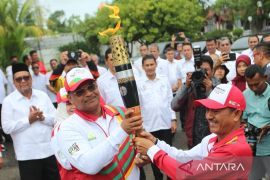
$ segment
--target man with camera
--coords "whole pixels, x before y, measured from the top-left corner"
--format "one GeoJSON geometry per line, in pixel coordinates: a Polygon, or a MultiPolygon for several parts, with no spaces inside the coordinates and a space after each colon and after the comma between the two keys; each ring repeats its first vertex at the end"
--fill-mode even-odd
{"type": "Polygon", "coordinates": [[[219,82],[213,75],[213,62],[210,56],[205,56],[201,56],[200,61],[197,65],[197,70],[194,72],[188,72],[187,74],[185,83],[173,99],[171,104],[173,111],[179,111],[185,108],[185,130],[188,140],[188,147],[190,148],[201,142],[202,139],[210,133],[208,125],[204,115],[206,111],[205,107],[195,107],[193,101],[197,99],[201,99],[205,98],[209,95],[213,88],[219,84],[219,82]]]}
{"type": "Polygon", "coordinates": [[[220,47],[221,55],[219,59],[220,63],[220,64],[224,64],[229,70],[229,73],[227,74],[227,78],[230,82],[236,75],[236,66],[235,62],[239,55],[238,53],[235,53],[231,51],[231,44],[232,44],[231,40],[227,37],[224,37],[220,39],[220,47]]]}
{"type": "Polygon", "coordinates": [[[244,91],[244,95],[246,100],[246,108],[243,115],[243,119],[247,120],[247,124],[246,133],[248,143],[252,146],[253,153],[256,158],[254,158],[253,168],[250,177],[252,179],[259,179],[263,178],[266,174],[270,176],[270,123],[270,86],[266,82],[267,77],[264,73],[263,69],[257,65],[252,65],[245,70],[245,75],[249,88],[244,91]]]}

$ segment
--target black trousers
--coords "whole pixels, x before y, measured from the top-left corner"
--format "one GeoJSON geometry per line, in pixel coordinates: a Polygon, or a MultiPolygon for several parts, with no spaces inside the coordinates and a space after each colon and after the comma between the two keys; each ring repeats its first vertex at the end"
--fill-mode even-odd
{"type": "Polygon", "coordinates": [[[60,176],[59,174],[55,156],[51,156],[47,158],[34,160],[18,161],[21,180],[60,180],[60,176]]]}
{"type": "MultiPolygon", "coordinates": [[[[160,140],[165,141],[167,144],[172,145],[172,136],[171,129],[164,129],[166,130],[161,130],[152,132],[150,133],[160,140]]],[[[163,175],[162,173],[157,166],[155,166],[152,162],[151,166],[152,166],[153,173],[155,177],[155,180],[163,180],[163,175]]]]}

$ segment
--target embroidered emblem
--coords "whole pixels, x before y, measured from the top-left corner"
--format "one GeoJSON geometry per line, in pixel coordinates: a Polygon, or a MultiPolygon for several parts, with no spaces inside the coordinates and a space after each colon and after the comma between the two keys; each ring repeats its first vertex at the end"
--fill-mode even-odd
{"type": "Polygon", "coordinates": [[[91,133],[88,133],[88,140],[90,141],[96,139],[96,137],[94,133],[93,132],[89,132],[91,133]]]}
{"type": "Polygon", "coordinates": [[[80,150],[79,145],[78,147],[77,143],[76,143],[72,144],[72,145],[68,150],[71,155],[72,155],[80,150]]]}

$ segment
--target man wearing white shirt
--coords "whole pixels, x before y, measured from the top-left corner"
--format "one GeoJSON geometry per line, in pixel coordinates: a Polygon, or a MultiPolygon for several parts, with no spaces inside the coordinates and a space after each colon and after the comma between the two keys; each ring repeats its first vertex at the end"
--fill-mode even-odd
{"type": "Polygon", "coordinates": [[[181,78],[183,84],[184,82],[185,84],[186,80],[187,73],[192,72],[194,72],[195,71],[194,64],[195,66],[194,62],[193,51],[191,43],[184,43],[182,44],[183,50],[183,52],[184,58],[180,60],[181,66],[182,67],[178,70],[181,71],[182,79],[181,78]]]}
{"type": "Polygon", "coordinates": [[[47,72],[46,75],[46,81],[47,93],[53,104],[55,108],[57,108],[56,95],[57,92],[55,90],[52,85],[51,85],[49,80],[53,72],[57,67],[58,66],[58,62],[57,59],[51,59],[50,62],[51,71],[47,72]]]}
{"type": "Polygon", "coordinates": [[[251,60],[251,64],[255,64],[254,63],[253,48],[259,43],[259,37],[256,35],[250,35],[248,39],[248,44],[249,48],[243,51],[242,54],[249,56],[251,60]]]}
{"type": "Polygon", "coordinates": [[[145,75],[145,73],[142,67],[142,58],[146,55],[147,55],[149,51],[148,50],[148,46],[145,44],[141,44],[139,49],[140,51],[141,58],[140,56],[134,63],[134,69],[136,69],[137,75],[138,77],[142,77],[140,76],[145,75]]]}
{"type": "Polygon", "coordinates": [[[32,87],[35,89],[40,90],[47,94],[47,80],[46,75],[41,74],[39,69],[39,65],[37,63],[33,63],[32,66],[33,73],[34,73],[32,77],[32,87]]]}
{"type": "MultiPolygon", "coordinates": [[[[137,84],[140,101],[141,110],[143,119],[143,126],[145,129],[169,144],[172,144],[172,135],[176,130],[177,127],[176,122],[176,117],[175,112],[171,109],[170,104],[172,100],[173,96],[172,94],[171,87],[166,76],[158,75],[156,72],[157,64],[154,56],[150,55],[145,55],[142,61],[143,67],[145,71],[146,75],[139,80],[137,84]]],[[[155,166],[152,166],[153,172],[156,179],[162,179],[163,175],[155,166]]]]}
{"type": "MultiPolygon", "coordinates": [[[[3,142],[2,141],[2,134],[3,136],[1,121],[1,112],[3,99],[5,98],[6,94],[5,86],[7,85],[7,80],[2,70],[0,68],[0,93],[1,91],[0,96],[0,147],[3,142]]],[[[1,153],[1,152],[0,150],[0,155],[1,153]]],[[[1,146],[0,148],[1,149],[1,146]]]]}
{"type": "Polygon", "coordinates": [[[229,56],[230,53],[235,53],[231,51],[231,41],[228,37],[224,37],[220,39],[220,46],[221,56],[224,61],[223,62],[225,66],[229,69],[229,73],[227,75],[227,80],[230,81],[236,76],[236,60],[240,54],[236,53],[235,52],[236,56],[235,60],[230,60],[228,61],[223,59],[230,59],[229,56]]]}
{"type": "Polygon", "coordinates": [[[12,64],[17,63],[18,61],[18,57],[16,56],[11,56],[10,60],[11,64],[11,65],[9,65],[6,69],[6,74],[8,83],[7,86],[7,94],[8,94],[12,93],[15,89],[13,82],[12,70],[11,66],[12,68],[12,64]]]}
{"type": "Polygon", "coordinates": [[[181,78],[182,76],[181,71],[178,71],[181,65],[180,61],[174,59],[174,49],[170,47],[166,49],[166,55],[165,53],[168,62],[169,72],[169,82],[171,86],[172,92],[174,93],[181,87],[182,83],[181,78]]]}
{"type": "Polygon", "coordinates": [[[159,54],[160,56],[160,51],[158,45],[156,43],[152,43],[154,44],[151,44],[149,48],[150,52],[154,57],[156,60],[157,65],[156,72],[158,75],[162,75],[168,77],[169,77],[169,73],[168,62],[165,60],[161,58],[160,58],[159,54]]]}
{"type": "Polygon", "coordinates": [[[97,82],[100,94],[103,98],[106,104],[109,104],[117,106],[124,107],[124,105],[118,86],[117,80],[115,75],[116,73],[115,69],[113,65],[112,53],[110,48],[106,50],[105,55],[105,62],[108,68],[108,71],[98,78],[97,82]]]}
{"type": "Polygon", "coordinates": [[[100,76],[107,72],[107,69],[99,65],[99,58],[96,54],[92,54],[91,57],[91,58],[96,65],[100,76]]]}
{"type": "Polygon", "coordinates": [[[3,102],[2,113],[2,124],[4,132],[11,135],[13,142],[16,158],[18,161],[21,180],[41,180],[45,179],[50,180],[59,180],[59,174],[57,169],[56,160],[50,147],[50,138],[54,123],[54,118],[55,110],[48,96],[43,92],[38,90],[32,89],[32,79],[27,66],[22,63],[17,63],[12,66],[13,77],[16,90],[5,98],[3,102]]]}
{"type": "Polygon", "coordinates": [[[222,55],[221,54],[221,52],[217,50],[217,43],[215,38],[209,38],[211,39],[207,39],[206,42],[206,48],[208,51],[204,54],[209,56],[211,56],[209,55],[216,54],[218,56],[222,55]]]}

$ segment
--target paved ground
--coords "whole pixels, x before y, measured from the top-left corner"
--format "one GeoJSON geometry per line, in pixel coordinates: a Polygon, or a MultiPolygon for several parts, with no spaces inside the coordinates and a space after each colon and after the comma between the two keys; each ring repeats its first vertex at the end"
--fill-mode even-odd
{"type": "MultiPolygon", "coordinates": [[[[3,153],[5,163],[4,168],[0,170],[0,180],[19,180],[19,174],[17,160],[16,162],[12,144],[10,143],[6,143],[7,151],[3,153]]],[[[178,128],[178,130],[176,134],[175,135],[173,143],[175,147],[182,148],[180,149],[185,149],[187,148],[186,143],[186,137],[182,130],[178,128]]],[[[151,168],[150,164],[149,166],[148,164],[145,168],[147,179],[152,180],[154,179],[153,176],[151,168]]]]}

